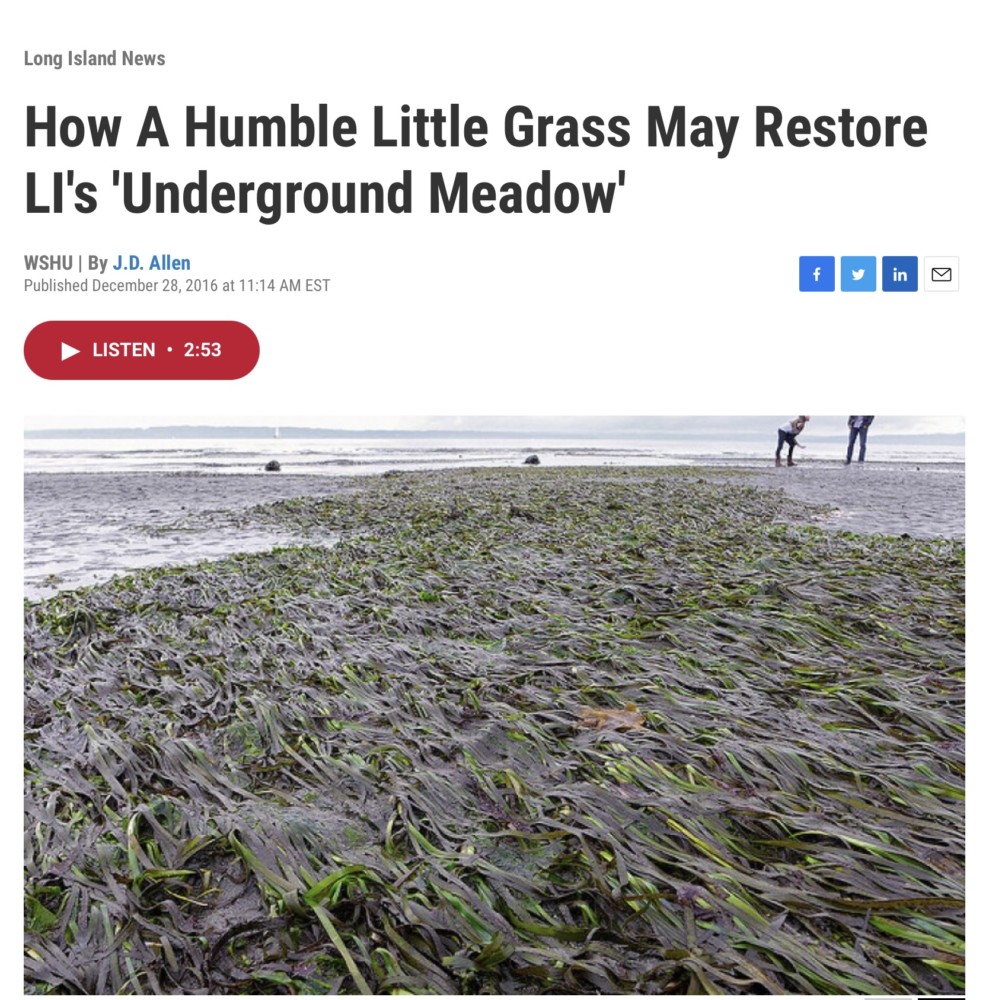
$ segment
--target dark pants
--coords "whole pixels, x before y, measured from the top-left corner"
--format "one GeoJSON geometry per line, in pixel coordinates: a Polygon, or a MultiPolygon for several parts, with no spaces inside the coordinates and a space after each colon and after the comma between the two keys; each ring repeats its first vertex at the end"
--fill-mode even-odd
{"type": "Polygon", "coordinates": [[[778,445],[776,451],[776,459],[780,458],[781,451],[785,442],[789,445],[788,457],[788,461],[792,459],[793,452],[796,445],[796,437],[793,433],[778,429],[778,445]]]}
{"type": "Polygon", "coordinates": [[[862,426],[858,428],[852,427],[849,433],[849,440],[845,464],[851,464],[856,437],[859,443],[859,453],[858,462],[865,462],[866,444],[868,430],[868,426],[862,426]]]}

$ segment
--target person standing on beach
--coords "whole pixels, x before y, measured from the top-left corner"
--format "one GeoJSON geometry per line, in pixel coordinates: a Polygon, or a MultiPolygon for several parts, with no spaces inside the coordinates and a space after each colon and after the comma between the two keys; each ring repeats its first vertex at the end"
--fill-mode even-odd
{"type": "Polygon", "coordinates": [[[785,423],[778,428],[778,443],[775,455],[775,467],[781,467],[781,453],[784,443],[788,444],[789,448],[787,459],[787,466],[794,466],[793,454],[794,448],[797,444],[797,436],[801,433],[810,417],[802,415],[785,423]]]}
{"type": "Polygon", "coordinates": [[[874,416],[848,416],[849,439],[846,457],[844,464],[849,465],[852,460],[854,446],[857,438],[859,443],[859,453],[858,462],[865,462],[866,442],[868,429],[874,420],[874,416]]]}

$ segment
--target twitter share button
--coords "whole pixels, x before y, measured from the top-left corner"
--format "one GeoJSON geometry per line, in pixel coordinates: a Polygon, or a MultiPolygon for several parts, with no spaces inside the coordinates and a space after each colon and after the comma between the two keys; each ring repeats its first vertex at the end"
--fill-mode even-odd
{"type": "Polygon", "coordinates": [[[875,292],[877,287],[876,256],[841,256],[841,292],[875,292]]]}

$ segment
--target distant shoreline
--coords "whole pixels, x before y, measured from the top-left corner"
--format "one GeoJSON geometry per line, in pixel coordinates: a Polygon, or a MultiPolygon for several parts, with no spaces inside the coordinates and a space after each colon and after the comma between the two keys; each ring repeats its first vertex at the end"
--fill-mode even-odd
{"type": "MultiPolygon", "coordinates": [[[[432,440],[447,438],[465,440],[524,439],[539,438],[549,442],[590,439],[605,441],[622,440],[641,442],[668,439],[701,445],[717,439],[674,430],[597,432],[530,430],[447,430],[363,429],[258,426],[240,427],[171,425],[158,427],[25,429],[24,440],[171,440],[194,439],[239,440],[290,439],[294,440],[359,439],[432,440]]],[[[966,434],[961,432],[925,434],[882,434],[881,439],[890,444],[920,444],[964,446],[966,434]]],[[[808,430],[805,440],[831,444],[846,441],[846,435],[842,433],[823,435],[808,430]]],[[[771,433],[738,431],[731,434],[732,438],[757,442],[773,437],[771,433]]]]}

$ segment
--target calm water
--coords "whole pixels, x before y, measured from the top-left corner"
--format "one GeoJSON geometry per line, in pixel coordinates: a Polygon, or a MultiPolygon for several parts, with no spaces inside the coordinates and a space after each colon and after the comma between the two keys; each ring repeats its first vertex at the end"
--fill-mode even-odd
{"type": "MultiPolygon", "coordinates": [[[[512,466],[534,452],[546,465],[712,465],[764,467],[775,451],[775,433],[758,440],[641,439],[479,438],[432,438],[410,439],[381,438],[155,439],[81,439],[25,440],[25,472],[130,472],[245,473],[259,470],[272,458],[280,462],[284,473],[332,475],[376,474],[389,469],[438,469],[457,466],[512,466]]],[[[926,464],[964,463],[964,446],[884,443],[880,435],[869,441],[869,461],[926,464]]],[[[845,452],[843,439],[809,440],[797,456],[802,462],[841,461],[845,452]]]]}

